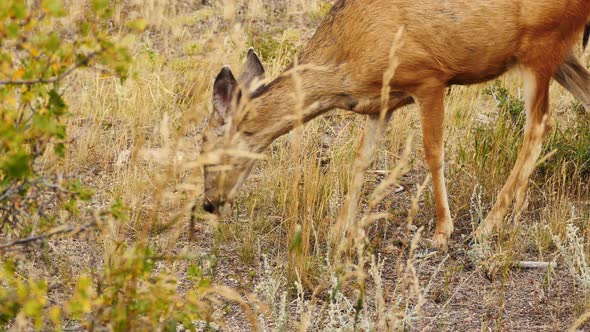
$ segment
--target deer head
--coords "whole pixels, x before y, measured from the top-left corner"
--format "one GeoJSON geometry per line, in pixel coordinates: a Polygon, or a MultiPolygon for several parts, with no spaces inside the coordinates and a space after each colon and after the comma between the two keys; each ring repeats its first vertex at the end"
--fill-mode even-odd
{"type": "Polygon", "coordinates": [[[208,162],[204,169],[204,196],[203,209],[211,214],[217,212],[219,207],[232,200],[238,190],[250,172],[253,165],[253,159],[246,156],[243,152],[252,151],[255,143],[251,133],[240,132],[236,114],[243,109],[245,97],[249,92],[255,82],[264,78],[264,69],[259,58],[254,51],[250,49],[241,75],[237,81],[230,68],[226,65],[216,77],[213,88],[213,95],[212,99],[214,111],[203,134],[203,143],[201,153],[209,155],[208,162]]]}

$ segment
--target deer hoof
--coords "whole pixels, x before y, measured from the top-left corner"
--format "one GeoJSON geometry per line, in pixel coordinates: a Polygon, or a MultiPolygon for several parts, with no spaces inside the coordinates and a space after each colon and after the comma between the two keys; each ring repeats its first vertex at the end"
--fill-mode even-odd
{"type": "Polygon", "coordinates": [[[475,237],[478,243],[484,243],[488,241],[494,234],[494,233],[502,223],[504,216],[505,215],[492,211],[487,216],[485,220],[480,224],[475,233],[475,237]]]}
{"type": "Polygon", "coordinates": [[[448,249],[448,242],[449,236],[446,235],[441,233],[436,233],[431,240],[427,240],[426,242],[429,248],[435,249],[446,252],[448,249]]]}
{"type": "Polygon", "coordinates": [[[476,243],[482,243],[484,240],[484,238],[487,238],[489,233],[488,231],[484,229],[483,225],[480,225],[475,232],[475,239],[476,243]]]}
{"type": "Polygon", "coordinates": [[[483,243],[487,242],[490,237],[491,237],[496,226],[496,224],[490,216],[487,217],[485,221],[481,224],[479,226],[475,232],[475,237],[477,242],[479,243],[483,243]]]}

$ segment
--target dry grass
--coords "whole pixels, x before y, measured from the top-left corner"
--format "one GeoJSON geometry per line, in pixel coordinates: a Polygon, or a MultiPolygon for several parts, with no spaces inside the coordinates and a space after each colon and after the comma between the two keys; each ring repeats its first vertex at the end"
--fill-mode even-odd
{"type": "MultiPolygon", "coordinates": [[[[58,303],[71,295],[73,282],[82,272],[97,277],[106,263],[119,259],[120,246],[143,241],[161,256],[191,256],[188,261],[166,260],[157,263],[157,271],[178,278],[177,292],[182,295],[193,287],[186,270],[193,264],[215,283],[240,290],[247,305],[255,311],[260,329],[269,331],[296,330],[306,331],[472,330],[565,330],[589,305],[587,260],[590,236],[589,164],[590,120],[571,96],[554,83],[550,94],[558,129],[545,150],[560,149],[535,172],[530,185],[528,206],[518,220],[509,219],[487,260],[475,263],[468,254],[472,231],[489,210],[514,161],[521,138],[519,114],[510,114],[518,105],[521,82],[513,73],[484,86],[454,87],[446,98],[447,115],[445,147],[451,209],[457,225],[448,254],[433,254],[419,248],[420,239],[433,233],[434,226],[434,204],[422,155],[419,122],[415,106],[397,111],[387,129],[370,168],[364,176],[364,188],[354,184],[352,168],[364,126],[363,117],[335,111],[282,138],[272,145],[243,188],[234,209],[223,219],[213,220],[197,208],[195,229],[188,228],[191,205],[200,201],[203,189],[199,155],[200,135],[210,113],[211,81],[224,63],[238,69],[249,45],[259,50],[270,77],[276,77],[310,35],[330,5],[322,1],[158,1],[123,1],[117,2],[113,33],[128,19],[144,16],[150,25],[143,35],[129,42],[135,55],[134,76],[122,84],[94,72],[80,72],[69,81],[65,97],[73,114],[68,123],[70,142],[63,170],[78,175],[96,191],[94,207],[107,206],[119,197],[131,209],[129,222],[109,224],[88,239],[67,238],[49,241],[50,260],[37,260],[41,254],[30,252],[21,255],[30,262],[24,273],[31,277],[49,279],[51,300],[58,303]],[[332,236],[347,194],[360,189],[361,200],[346,240],[332,236]],[[514,260],[559,261],[559,269],[547,271],[521,271],[510,268],[514,260]],[[385,189],[378,186],[388,179],[393,184],[385,189]]],[[[215,324],[199,323],[203,330],[220,328],[228,331],[251,330],[243,309],[221,301],[210,318],[215,324]]]]}

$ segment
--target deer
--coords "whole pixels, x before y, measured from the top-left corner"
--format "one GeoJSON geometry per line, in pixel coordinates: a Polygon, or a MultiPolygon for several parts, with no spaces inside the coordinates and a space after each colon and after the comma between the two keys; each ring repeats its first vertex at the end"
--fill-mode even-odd
{"type": "MultiPolygon", "coordinates": [[[[396,109],[415,103],[419,109],[425,160],[431,176],[437,223],[430,243],[435,247],[445,251],[454,229],[449,206],[444,170],[444,107],[445,89],[453,85],[471,85],[495,79],[510,70],[519,70],[522,78],[526,113],[524,141],[515,163],[490,212],[475,232],[476,241],[486,241],[501,224],[512,204],[523,204],[528,180],[540,155],[543,140],[554,124],[549,107],[549,86],[552,78],[565,87],[590,110],[590,74],[574,55],[573,46],[583,33],[590,18],[590,0],[434,0],[413,1],[399,0],[338,0],[290,66],[278,77],[265,83],[265,71],[261,61],[252,48],[248,51],[241,75],[236,79],[230,67],[224,66],[215,79],[212,94],[213,112],[203,135],[202,153],[211,153],[230,146],[233,151],[263,152],[273,141],[296,127],[330,110],[341,109],[367,116],[369,126],[366,134],[368,141],[380,117],[382,96],[383,74],[389,65],[391,47],[398,31],[403,28],[402,45],[396,52],[397,67],[389,86],[386,121],[396,109]],[[297,118],[292,115],[297,107],[302,111],[297,118]]],[[[251,170],[255,160],[240,154],[222,153],[204,168],[204,191],[203,210],[214,214],[225,204],[232,201],[251,170]]]]}

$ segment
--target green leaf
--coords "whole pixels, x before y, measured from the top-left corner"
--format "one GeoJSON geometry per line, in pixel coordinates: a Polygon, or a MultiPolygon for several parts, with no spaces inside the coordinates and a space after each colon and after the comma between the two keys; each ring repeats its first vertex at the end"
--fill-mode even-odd
{"type": "MultiPolygon", "coordinates": [[[[50,121],[48,114],[45,110],[41,112],[37,112],[33,114],[32,118],[32,122],[34,126],[34,129],[40,129],[45,132],[49,131],[50,129],[49,128],[53,125],[50,121]]],[[[33,135],[32,131],[31,132],[33,135]]]]}
{"type": "Polygon", "coordinates": [[[10,279],[14,278],[16,269],[16,265],[14,261],[10,259],[6,260],[2,266],[2,268],[0,271],[0,276],[4,278],[10,278],[10,279]]]}
{"type": "Polygon", "coordinates": [[[291,252],[295,251],[297,253],[301,253],[302,249],[302,232],[301,225],[297,224],[294,232],[292,240],[289,249],[290,253],[291,252]]]}
{"type": "Polygon", "coordinates": [[[117,219],[123,221],[127,221],[129,218],[127,213],[128,209],[124,204],[120,198],[117,198],[115,202],[111,207],[110,211],[112,216],[117,219]]]}
{"type": "Polygon", "coordinates": [[[205,290],[211,287],[211,280],[207,278],[203,278],[205,279],[202,279],[197,283],[196,288],[201,291],[205,290]]]}
{"type": "Polygon", "coordinates": [[[55,130],[52,134],[57,138],[61,140],[65,139],[66,135],[66,125],[61,124],[57,124],[55,128],[55,130]]]}
{"type": "Polygon", "coordinates": [[[73,198],[63,205],[63,208],[68,211],[74,215],[78,215],[80,211],[78,206],[78,202],[77,199],[73,198]]]}
{"type": "Polygon", "coordinates": [[[92,297],[91,299],[92,283],[90,277],[83,275],[78,279],[75,290],[71,300],[65,305],[66,309],[71,313],[74,318],[78,318],[87,313],[91,310],[92,306],[92,297]]]}
{"type": "Polygon", "coordinates": [[[92,0],[91,5],[93,11],[97,12],[101,11],[105,9],[109,6],[110,1],[108,0],[92,0]]]}
{"type": "Polygon", "coordinates": [[[141,18],[140,19],[132,20],[126,23],[126,26],[129,28],[138,32],[142,32],[146,29],[147,25],[147,21],[145,19],[141,18]]]}
{"type": "Polygon", "coordinates": [[[31,156],[23,151],[21,151],[9,157],[0,168],[0,169],[7,177],[16,179],[20,180],[26,178],[32,174],[31,165],[31,156]]]}
{"type": "Polygon", "coordinates": [[[19,20],[25,19],[27,14],[26,9],[24,2],[20,1],[13,3],[12,9],[14,17],[19,20]]]}
{"type": "Polygon", "coordinates": [[[197,265],[196,264],[192,264],[188,266],[187,272],[188,276],[200,279],[201,278],[203,277],[203,273],[201,268],[197,265]]]}
{"type": "Polygon", "coordinates": [[[91,29],[90,24],[87,22],[81,22],[79,26],[79,30],[81,35],[85,37],[88,36],[89,33],[91,29]]]}
{"type": "Polygon", "coordinates": [[[65,155],[65,144],[63,143],[57,143],[54,148],[54,151],[57,156],[61,158],[63,158],[65,155]]]}
{"type": "Polygon", "coordinates": [[[65,111],[67,108],[67,106],[62,98],[59,94],[55,89],[53,89],[49,91],[49,108],[53,111],[55,115],[59,116],[63,115],[65,111]]]}
{"type": "Polygon", "coordinates": [[[48,35],[44,46],[48,52],[52,53],[55,52],[60,49],[61,43],[62,45],[61,39],[56,33],[52,33],[48,35]]]}
{"type": "Polygon", "coordinates": [[[39,314],[43,308],[43,306],[36,300],[38,299],[35,299],[28,301],[24,304],[23,309],[24,313],[29,316],[35,316],[39,314]]]}
{"type": "Polygon", "coordinates": [[[64,15],[63,4],[64,3],[60,0],[43,0],[42,4],[42,8],[54,16],[60,16],[64,15]]]}
{"type": "Polygon", "coordinates": [[[80,181],[77,180],[72,182],[69,185],[69,190],[73,193],[78,196],[79,199],[86,201],[91,199],[94,194],[94,192],[92,189],[81,184],[80,181]]]}
{"type": "Polygon", "coordinates": [[[6,27],[7,31],[8,37],[12,39],[16,38],[18,35],[18,34],[20,27],[17,22],[12,22],[6,27]]]}
{"type": "Polygon", "coordinates": [[[59,326],[61,323],[61,307],[54,305],[49,310],[49,311],[48,315],[52,322],[55,326],[59,326]]]}

